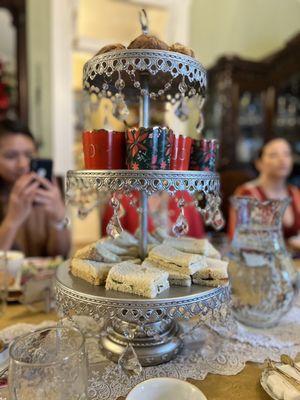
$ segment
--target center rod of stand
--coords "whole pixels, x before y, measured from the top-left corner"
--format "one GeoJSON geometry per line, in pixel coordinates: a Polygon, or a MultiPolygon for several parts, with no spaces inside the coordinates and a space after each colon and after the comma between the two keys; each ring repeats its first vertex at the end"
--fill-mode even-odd
{"type": "Polygon", "coordinates": [[[141,210],[140,217],[140,256],[143,261],[146,258],[147,254],[148,234],[147,236],[148,230],[148,197],[147,195],[143,190],[140,194],[140,206],[141,210]]]}
{"type": "MultiPolygon", "coordinates": [[[[147,253],[148,231],[148,197],[146,192],[141,191],[140,196],[140,256],[143,261],[146,257],[147,253]]],[[[141,87],[147,92],[140,97],[139,122],[141,127],[148,128],[149,126],[149,115],[150,105],[149,88],[147,76],[143,75],[141,78],[141,87]]]]}

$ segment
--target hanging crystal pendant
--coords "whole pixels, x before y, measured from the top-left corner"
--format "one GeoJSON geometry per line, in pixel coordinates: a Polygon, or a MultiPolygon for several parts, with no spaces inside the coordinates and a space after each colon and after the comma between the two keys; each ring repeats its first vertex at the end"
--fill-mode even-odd
{"type": "Polygon", "coordinates": [[[212,213],[210,209],[205,209],[202,215],[205,223],[207,225],[211,225],[212,223],[212,213]]]}
{"type": "Polygon", "coordinates": [[[179,104],[175,110],[175,115],[183,122],[187,120],[189,115],[189,108],[185,98],[183,97],[182,97],[179,103],[179,104]]]}
{"type": "Polygon", "coordinates": [[[113,238],[117,238],[122,233],[123,229],[120,223],[118,216],[115,213],[110,220],[106,228],[106,231],[107,235],[113,238]]]}
{"type": "Polygon", "coordinates": [[[129,193],[128,195],[129,199],[129,203],[131,207],[133,207],[137,208],[137,203],[138,203],[136,198],[134,197],[132,193],[129,193]]]}
{"type": "Polygon", "coordinates": [[[96,94],[93,94],[90,98],[89,100],[90,112],[93,113],[97,112],[99,108],[100,104],[100,100],[99,97],[96,96],[96,94]]]}
{"type": "Polygon", "coordinates": [[[110,220],[106,228],[106,231],[107,235],[113,238],[116,238],[122,233],[123,229],[120,222],[118,214],[120,209],[120,203],[118,199],[114,196],[111,200],[111,205],[113,208],[113,215],[110,220]]]}
{"type": "Polygon", "coordinates": [[[123,121],[129,115],[129,111],[124,99],[124,95],[120,93],[117,93],[114,98],[113,101],[113,107],[112,112],[113,116],[119,120],[123,121]]]}
{"type": "Polygon", "coordinates": [[[90,210],[85,207],[82,205],[80,206],[79,207],[77,213],[78,218],[82,220],[86,218],[89,213],[90,210]]]}
{"type": "Polygon", "coordinates": [[[212,222],[211,223],[213,227],[217,230],[221,230],[224,226],[225,225],[225,221],[223,216],[220,210],[218,209],[217,209],[212,218],[212,222]]]}
{"type": "Polygon", "coordinates": [[[172,231],[176,237],[178,237],[186,235],[188,233],[189,227],[188,222],[184,215],[184,205],[185,203],[183,199],[180,199],[178,202],[178,206],[180,209],[180,213],[172,229],[172,231]]]}
{"type": "Polygon", "coordinates": [[[118,361],[118,364],[125,373],[130,376],[135,375],[139,375],[142,371],[142,367],[139,361],[136,353],[131,343],[128,343],[125,349],[121,355],[118,361]]]}
{"type": "Polygon", "coordinates": [[[185,80],[183,76],[183,80],[179,83],[178,88],[181,94],[187,93],[186,92],[188,89],[188,87],[186,83],[185,84],[185,80]]]}
{"type": "Polygon", "coordinates": [[[199,120],[196,126],[196,130],[198,134],[201,134],[204,126],[204,120],[202,112],[200,112],[199,120]]]}

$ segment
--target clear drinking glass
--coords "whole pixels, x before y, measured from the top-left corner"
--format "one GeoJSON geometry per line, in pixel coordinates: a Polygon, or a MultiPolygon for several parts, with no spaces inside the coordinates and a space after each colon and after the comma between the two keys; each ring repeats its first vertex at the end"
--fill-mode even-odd
{"type": "Polygon", "coordinates": [[[7,257],[6,252],[3,252],[0,256],[0,318],[5,312],[7,303],[8,291],[8,274],[7,261],[7,257]]]}
{"type": "Polygon", "coordinates": [[[241,197],[233,197],[232,203],[236,210],[237,220],[236,228],[233,240],[231,244],[230,261],[228,270],[231,288],[233,313],[237,319],[247,325],[262,328],[266,328],[276,325],[281,317],[291,308],[296,289],[297,274],[291,259],[286,249],[282,232],[282,217],[290,199],[278,200],[270,200],[261,202],[253,198],[241,197]]]}
{"type": "Polygon", "coordinates": [[[20,337],[14,341],[10,348],[9,383],[9,400],[15,400],[87,400],[87,359],[85,349],[85,341],[81,332],[77,328],[57,327],[51,327],[38,330],[32,333],[26,334],[20,337]]]}

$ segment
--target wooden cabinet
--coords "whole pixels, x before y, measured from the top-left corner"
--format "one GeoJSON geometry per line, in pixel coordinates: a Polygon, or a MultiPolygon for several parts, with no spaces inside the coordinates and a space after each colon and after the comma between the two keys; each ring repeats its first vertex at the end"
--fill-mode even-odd
{"type": "MultiPolygon", "coordinates": [[[[26,26],[26,0],[0,0],[0,9],[3,8],[8,10],[12,17],[12,23],[16,31],[16,67],[17,95],[16,108],[15,112],[20,119],[25,123],[28,123],[28,88],[27,65],[26,26]]],[[[13,43],[8,45],[14,46],[13,43]]]]}
{"type": "Polygon", "coordinates": [[[221,178],[222,196],[222,210],[226,220],[228,220],[229,200],[236,187],[255,177],[256,173],[252,162],[265,141],[275,137],[284,137],[291,143],[295,156],[295,167],[290,181],[300,187],[300,34],[288,42],[284,48],[259,62],[250,61],[236,57],[221,57],[208,72],[208,92],[204,110],[205,120],[205,127],[204,134],[208,137],[217,137],[220,142],[220,151],[219,170],[221,178]]]}
{"type": "Polygon", "coordinates": [[[242,166],[246,168],[256,155],[258,150],[266,140],[279,136],[284,137],[290,141],[296,156],[296,162],[300,163],[300,34],[288,42],[284,48],[268,57],[257,62],[242,59],[238,57],[221,57],[217,62],[208,72],[208,93],[205,108],[205,135],[210,136],[215,136],[219,138],[221,146],[220,163],[220,169],[236,169],[242,166]]]}

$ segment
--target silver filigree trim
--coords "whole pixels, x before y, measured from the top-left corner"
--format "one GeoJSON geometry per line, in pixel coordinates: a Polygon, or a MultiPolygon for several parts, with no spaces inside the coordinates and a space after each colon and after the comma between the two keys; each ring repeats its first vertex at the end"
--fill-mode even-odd
{"type": "Polygon", "coordinates": [[[219,195],[220,186],[219,175],[213,172],[199,171],[163,171],[141,170],[137,171],[129,170],[84,170],[80,171],[68,171],[67,176],[67,194],[75,190],[94,190],[106,192],[112,192],[121,191],[130,192],[135,190],[144,191],[149,195],[159,191],[166,191],[170,194],[174,194],[177,191],[186,191],[192,194],[196,192],[201,192],[206,195],[209,194],[215,194],[219,195]]]}
{"type": "Polygon", "coordinates": [[[186,88],[185,95],[188,97],[194,97],[195,95],[204,96],[207,83],[206,72],[203,66],[194,58],[178,53],[164,50],[130,49],[131,50],[112,51],[94,57],[85,64],[83,72],[83,87],[91,93],[94,93],[99,96],[110,97],[115,95],[118,91],[115,82],[121,77],[123,85],[123,92],[132,96],[140,96],[142,88],[138,86],[136,82],[140,82],[140,75],[147,73],[148,77],[149,87],[152,93],[152,98],[158,97],[163,100],[170,101],[173,99],[179,100],[181,94],[179,88],[183,78],[185,78],[186,88]]]}
{"type": "MultiPolygon", "coordinates": [[[[165,299],[160,299],[146,300],[148,299],[127,300],[113,299],[100,296],[95,296],[69,288],[63,281],[65,276],[59,273],[56,283],[56,295],[58,308],[61,313],[65,315],[72,313],[79,315],[87,315],[92,317],[96,320],[103,318],[118,318],[123,321],[142,324],[158,322],[164,319],[187,319],[201,315],[204,317],[209,314],[221,312],[224,305],[230,303],[230,292],[228,286],[221,286],[217,288],[213,288],[204,292],[199,289],[199,292],[190,296],[165,299]]],[[[59,269],[67,268],[66,265],[62,265],[59,269]]]]}

